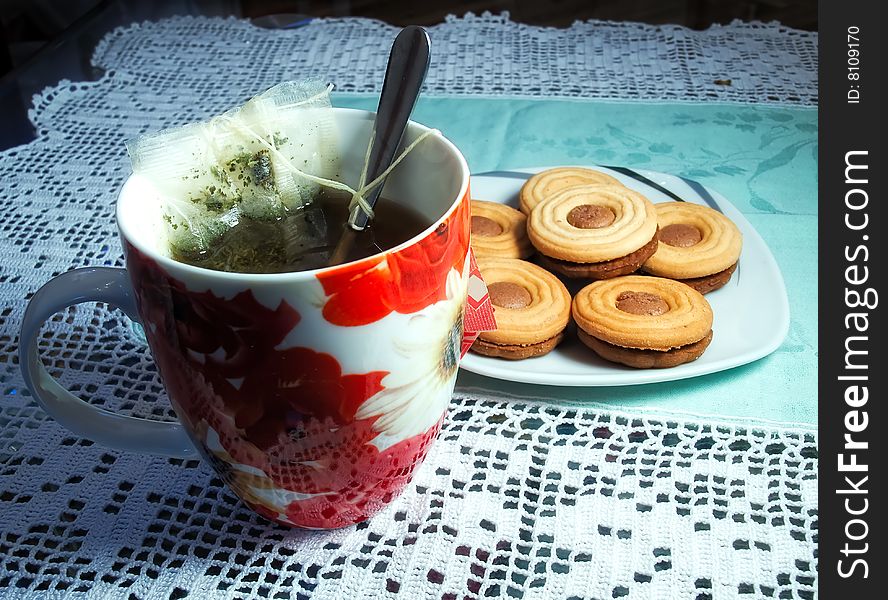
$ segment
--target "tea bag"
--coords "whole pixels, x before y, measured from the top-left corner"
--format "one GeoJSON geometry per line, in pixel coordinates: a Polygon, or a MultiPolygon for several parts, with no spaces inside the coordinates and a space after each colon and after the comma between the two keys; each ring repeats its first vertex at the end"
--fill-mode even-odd
{"type": "MultiPolygon", "coordinates": [[[[375,187],[383,185],[388,174],[427,137],[440,134],[436,129],[427,130],[415,138],[379,176],[367,183],[370,140],[357,190],[339,180],[341,159],[335,118],[330,99],[331,86],[316,80],[282,82],[234,109],[205,121],[146,135],[127,143],[134,173],[145,176],[160,193],[171,256],[190,262],[186,257],[206,256],[217,240],[246,220],[252,223],[271,222],[295,216],[294,224],[298,223],[282,242],[287,255],[324,253],[329,236],[325,219],[311,217],[309,208],[322,187],[343,191],[350,196],[349,211],[358,206],[372,219],[374,210],[364,197],[375,187]]],[[[258,256],[266,252],[267,244],[259,243],[246,254],[258,256]]],[[[238,270],[239,259],[230,261],[232,270],[238,270]]]]}
{"type": "MultiPolygon", "coordinates": [[[[127,144],[134,172],[149,179],[162,197],[170,244],[177,252],[190,254],[203,252],[217,239],[243,219],[276,220],[311,203],[323,185],[337,184],[340,162],[336,128],[329,94],[331,87],[316,80],[283,82],[236,108],[212,119],[143,136],[127,144]]],[[[326,236],[318,227],[301,232],[301,242],[310,246],[314,236],[320,243],[326,236]]]]}

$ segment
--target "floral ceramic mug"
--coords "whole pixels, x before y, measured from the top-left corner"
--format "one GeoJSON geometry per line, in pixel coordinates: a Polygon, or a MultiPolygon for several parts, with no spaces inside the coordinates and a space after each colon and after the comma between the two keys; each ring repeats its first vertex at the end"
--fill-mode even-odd
{"type": "MultiPolygon", "coordinates": [[[[468,167],[456,147],[442,136],[433,136],[420,143],[395,170],[386,184],[386,197],[407,200],[433,224],[414,238],[384,253],[339,266],[311,271],[260,275],[218,272],[174,262],[162,248],[161,208],[149,185],[136,175],[126,181],[117,200],[117,219],[126,257],[126,269],[102,268],[78,269],[56,277],[41,288],[29,303],[22,326],[20,357],[25,380],[34,396],[59,422],[79,434],[117,448],[183,457],[201,454],[228,485],[252,510],[279,523],[312,528],[332,528],[359,522],[381,509],[406,486],[437,433],[454,386],[459,357],[467,284],[470,220],[468,167]],[[143,324],[148,343],[180,423],[165,423],[115,414],[80,400],[51,378],[38,357],[36,339],[43,321],[66,306],[85,301],[108,302],[143,324]]],[[[357,180],[374,115],[363,111],[336,109],[346,182],[357,180]]],[[[405,136],[409,141],[427,129],[412,122],[405,136]]]]}

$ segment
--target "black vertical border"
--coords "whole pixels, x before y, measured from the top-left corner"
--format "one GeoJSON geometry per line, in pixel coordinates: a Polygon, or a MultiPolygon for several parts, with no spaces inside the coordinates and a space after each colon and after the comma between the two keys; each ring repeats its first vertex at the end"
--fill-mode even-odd
{"type": "Polygon", "coordinates": [[[885,494],[888,484],[884,464],[888,459],[888,422],[886,416],[885,374],[888,370],[883,344],[887,344],[880,304],[888,300],[884,284],[888,261],[885,248],[888,231],[882,206],[887,202],[885,181],[888,171],[885,159],[888,102],[881,81],[888,76],[888,22],[876,14],[884,14],[885,3],[860,0],[821,0],[819,7],[819,383],[819,489],[818,530],[819,597],[825,599],[887,598],[888,568],[886,561],[885,494]],[[868,287],[880,294],[876,308],[849,307],[845,295],[854,290],[863,294],[868,287]],[[852,342],[851,347],[868,353],[856,356],[855,363],[866,363],[869,368],[850,371],[845,366],[848,336],[865,337],[852,342]],[[869,468],[866,473],[839,472],[839,454],[849,463],[852,453],[869,468]],[[851,179],[867,179],[866,183],[848,183],[845,174],[847,152],[862,152],[851,159],[857,164],[866,164],[869,168],[850,172],[851,179]],[[869,400],[861,406],[861,389],[848,405],[845,395],[850,385],[866,386],[869,400]],[[845,434],[869,447],[858,451],[845,449],[845,434]],[[855,321],[857,327],[847,328],[846,315],[866,312],[868,318],[855,321]],[[849,46],[849,28],[859,27],[859,47],[849,46]],[[866,375],[866,381],[840,380],[849,374],[866,375]],[[846,216],[854,227],[863,224],[864,213],[869,222],[864,229],[854,230],[846,224],[846,216]],[[849,60],[849,49],[859,49],[859,64],[849,60]],[[859,90],[859,103],[849,102],[849,90],[859,90]],[[864,208],[849,209],[845,200],[850,191],[850,203],[858,207],[868,198],[864,208]],[[863,431],[849,433],[848,426],[859,429],[864,418],[868,423],[863,431]],[[867,493],[844,494],[855,485],[867,493]],[[860,280],[866,272],[866,282],[851,284],[847,277],[860,280]],[[862,564],[853,565],[855,558],[866,561],[867,578],[862,564]],[[848,509],[859,511],[866,505],[866,513],[854,516],[848,509]],[[849,79],[849,73],[859,73],[859,80],[849,79]],[[842,578],[839,569],[853,574],[842,578]],[[861,485],[861,475],[869,476],[861,485]],[[858,331],[866,323],[866,331],[858,331]]]}

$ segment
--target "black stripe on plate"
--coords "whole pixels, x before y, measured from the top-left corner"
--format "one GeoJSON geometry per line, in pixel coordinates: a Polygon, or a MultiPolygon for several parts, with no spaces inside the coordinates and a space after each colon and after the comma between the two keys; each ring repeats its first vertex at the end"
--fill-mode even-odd
{"type": "Polygon", "coordinates": [[[603,167],[627,176],[648,186],[666,195],[676,201],[684,202],[685,200],[671,191],[630,168],[605,165],[600,165],[603,167]]]}
{"type": "Polygon", "coordinates": [[[529,179],[534,173],[526,173],[514,171],[487,171],[489,172],[475,173],[472,174],[473,177],[481,176],[490,177],[497,177],[518,179],[525,180],[529,179]]]}
{"type": "Polygon", "coordinates": [[[719,212],[723,212],[715,199],[702,184],[694,180],[689,179],[682,177],[678,177],[684,182],[708,205],[719,212]]]}

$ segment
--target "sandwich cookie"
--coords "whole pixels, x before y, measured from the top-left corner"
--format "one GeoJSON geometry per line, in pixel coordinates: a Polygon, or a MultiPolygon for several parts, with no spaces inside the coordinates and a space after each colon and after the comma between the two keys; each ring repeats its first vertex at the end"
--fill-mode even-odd
{"type": "Polygon", "coordinates": [[[572,314],[577,326],[579,339],[603,359],[636,368],[668,368],[695,360],[701,356],[711,342],[713,315],[710,305],[701,293],[686,285],[674,280],[648,276],[627,276],[609,280],[593,282],[581,290],[572,301],[572,314]]]}
{"type": "Polygon", "coordinates": [[[478,256],[478,266],[487,285],[497,326],[496,330],[482,333],[471,347],[472,351],[483,355],[515,360],[538,356],[548,353],[562,341],[570,316],[571,298],[564,284],[555,276],[534,264],[522,260],[478,256]]]}
{"type": "Polygon", "coordinates": [[[527,180],[522,187],[519,194],[520,207],[521,211],[528,215],[532,212],[533,208],[543,200],[566,188],[581,185],[623,185],[615,178],[597,170],[575,167],[560,167],[546,170],[534,175],[527,180]]]}
{"type": "Polygon", "coordinates": [[[742,246],[742,234],[734,223],[720,212],[705,206],[683,202],[668,202],[655,205],[660,230],[658,248],[642,267],[643,271],[653,275],[681,281],[704,294],[720,288],[726,284],[736,269],[742,246]]]}
{"type": "Polygon", "coordinates": [[[535,252],[526,234],[526,216],[518,210],[502,204],[472,199],[471,204],[471,245],[476,257],[486,256],[523,259],[528,257],[535,252]]]}
{"type": "Polygon", "coordinates": [[[585,185],[564,189],[535,206],[528,219],[527,231],[531,242],[540,254],[539,262],[544,268],[571,278],[607,279],[635,272],[657,249],[657,220],[654,205],[640,193],[622,186],[602,185],[585,185]]]}

